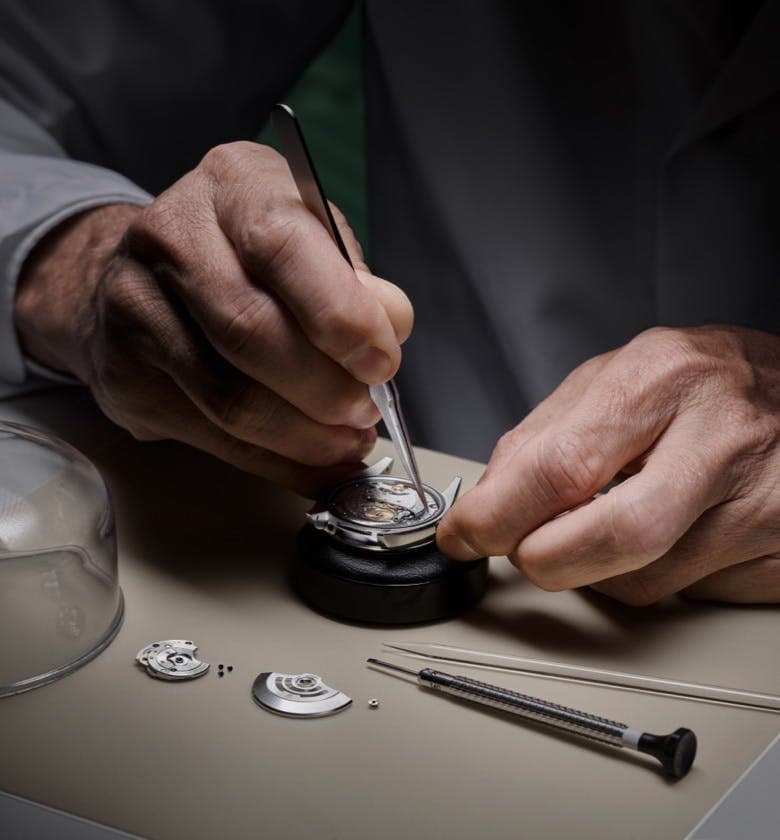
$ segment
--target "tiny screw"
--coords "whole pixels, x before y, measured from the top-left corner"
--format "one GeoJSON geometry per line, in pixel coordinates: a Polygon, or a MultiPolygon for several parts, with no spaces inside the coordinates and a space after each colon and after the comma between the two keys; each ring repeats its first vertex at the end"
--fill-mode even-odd
{"type": "Polygon", "coordinates": [[[222,663],[218,664],[218,668],[219,670],[223,670],[224,666],[225,665],[221,664],[222,663]]]}
{"type": "Polygon", "coordinates": [[[374,698],[375,699],[370,699],[368,702],[368,707],[371,709],[377,709],[379,706],[379,700],[374,698]]]}
{"type": "Polygon", "coordinates": [[[230,672],[234,671],[233,670],[233,666],[232,665],[228,665],[227,667],[227,671],[230,672]]]}

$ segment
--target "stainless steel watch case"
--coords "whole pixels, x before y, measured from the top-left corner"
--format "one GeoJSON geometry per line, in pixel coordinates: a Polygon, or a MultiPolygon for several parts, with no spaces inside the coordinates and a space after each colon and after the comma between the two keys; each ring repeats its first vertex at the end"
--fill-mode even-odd
{"type": "Polygon", "coordinates": [[[456,476],[442,492],[424,483],[424,488],[430,509],[426,514],[423,510],[410,479],[386,475],[394,460],[388,456],[330,490],[307,514],[308,521],[317,529],[325,532],[340,543],[368,551],[402,551],[433,543],[437,525],[456,500],[461,484],[461,478],[456,476]],[[346,502],[363,503],[372,507],[368,515],[391,516],[393,521],[371,521],[365,516],[359,516],[348,511],[346,502]],[[387,494],[416,499],[419,509],[387,502],[387,494]],[[398,520],[394,511],[401,515],[398,520]],[[415,518],[409,522],[409,515],[415,518]]]}

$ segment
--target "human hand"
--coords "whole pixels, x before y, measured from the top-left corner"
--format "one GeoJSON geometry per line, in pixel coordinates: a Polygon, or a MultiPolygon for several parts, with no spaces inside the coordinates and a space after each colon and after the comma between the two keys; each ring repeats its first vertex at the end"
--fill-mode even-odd
{"type": "Polygon", "coordinates": [[[500,440],[478,485],[459,499],[438,527],[437,543],[451,557],[464,560],[486,555],[505,555],[535,584],[552,591],[588,585],[627,604],[647,605],[676,592],[700,598],[746,602],[780,602],[780,336],[740,328],[706,327],[691,329],[648,329],[622,348],[592,359],[575,370],[548,398],[500,440]],[[592,497],[615,477],[625,479],[603,496],[592,497]]]}
{"type": "Polygon", "coordinates": [[[344,240],[357,267],[358,279],[317,219],[303,205],[284,159],[270,148],[244,142],[220,146],[146,208],[115,206],[90,211],[54,231],[29,258],[21,278],[14,312],[24,351],[46,365],[73,374],[89,386],[102,411],[141,440],[178,438],[240,467],[312,495],[344,465],[359,463],[373,448],[379,415],[366,386],[389,380],[400,363],[400,345],[412,330],[412,308],[401,290],[367,272],[359,246],[342,215],[334,209],[344,240]]]}

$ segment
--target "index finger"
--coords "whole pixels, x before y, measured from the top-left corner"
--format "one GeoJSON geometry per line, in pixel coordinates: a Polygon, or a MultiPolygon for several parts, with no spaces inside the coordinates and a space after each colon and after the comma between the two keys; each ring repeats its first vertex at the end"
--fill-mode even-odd
{"type": "Polygon", "coordinates": [[[283,158],[256,153],[249,149],[230,166],[220,169],[220,183],[214,198],[216,214],[221,227],[234,246],[247,273],[278,297],[291,312],[313,344],[364,383],[377,384],[391,378],[400,361],[400,348],[392,323],[377,297],[361,283],[320,222],[303,205],[283,158]]]}
{"type": "Polygon", "coordinates": [[[455,559],[467,560],[482,556],[509,555],[523,538],[542,524],[588,500],[612,480],[624,465],[648,450],[669,420],[662,412],[626,411],[621,399],[603,388],[596,388],[568,415],[525,441],[509,455],[502,453],[502,459],[497,468],[490,471],[478,485],[458,501],[444,518],[437,529],[437,542],[443,553],[455,559]]]}

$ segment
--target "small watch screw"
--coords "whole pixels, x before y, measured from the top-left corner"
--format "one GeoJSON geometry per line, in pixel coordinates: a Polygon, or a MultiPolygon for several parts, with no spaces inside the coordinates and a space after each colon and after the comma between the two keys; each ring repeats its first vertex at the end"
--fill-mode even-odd
{"type": "Polygon", "coordinates": [[[375,709],[379,708],[379,700],[374,698],[373,698],[368,701],[368,707],[371,709],[375,709]]]}

